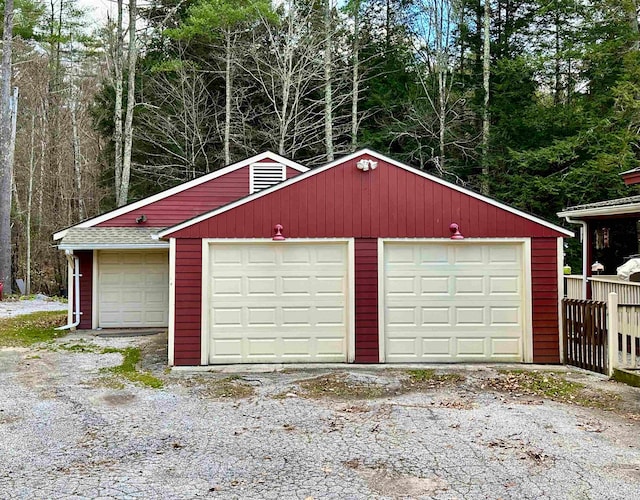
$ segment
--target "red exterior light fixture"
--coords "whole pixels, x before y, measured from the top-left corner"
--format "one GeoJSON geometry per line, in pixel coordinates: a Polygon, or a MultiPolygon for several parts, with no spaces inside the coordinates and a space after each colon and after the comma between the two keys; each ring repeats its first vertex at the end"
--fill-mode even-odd
{"type": "Polygon", "coordinates": [[[459,229],[459,225],[457,223],[454,223],[450,224],[449,229],[452,234],[451,238],[449,239],[456,240],[460,240],[464,239],[464,236],[460,233],[459,229]]]}
{"type": "Polygon", "coordinates": [[[286,239],[282,233],[284,227],[280,224],[276,224],[273,229],[274,229],[274,232],[273,241],[283,241],[286,239]]]}

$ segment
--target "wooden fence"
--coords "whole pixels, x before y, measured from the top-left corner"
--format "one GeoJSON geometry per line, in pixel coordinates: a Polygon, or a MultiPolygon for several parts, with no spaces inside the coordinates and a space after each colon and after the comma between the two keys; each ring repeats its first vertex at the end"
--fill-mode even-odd
{"type": "Polygon", "coordinates": [[[562,304],[564,362],[568,364],[592,371],[608,374],[607,329],[607,302],[573,299],[563,299],[562,304]]]}

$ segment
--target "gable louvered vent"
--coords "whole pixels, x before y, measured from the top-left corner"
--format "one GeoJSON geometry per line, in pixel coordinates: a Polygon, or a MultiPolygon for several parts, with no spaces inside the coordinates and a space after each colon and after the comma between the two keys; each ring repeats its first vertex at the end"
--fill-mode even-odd
{"type": "Polygon", "coordinates": [[[285,180],[285,169],[284,165],[276,163],[263,163],[251,165],[250,193],[261,191],[285,180]]]}

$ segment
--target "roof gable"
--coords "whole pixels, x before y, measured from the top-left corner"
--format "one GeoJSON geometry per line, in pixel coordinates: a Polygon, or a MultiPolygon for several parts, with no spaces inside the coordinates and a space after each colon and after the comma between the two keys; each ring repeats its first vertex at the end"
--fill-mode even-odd
{"type": "Polygon", "coordinates": [[[198,216],[160,232],[157,237],[270,237],[274,223],[283,224],[288,237],[447,237],[450,222],[457,222],[466,236],[518,237],[529,235],[558,237],[573,236],[572,232],[531,215],[398,162],[378,153],[365,149],[286,181],[278,185],[198,216]],[[378,160],[379,166],[375,171],[363,172],[355,167],[362,158],[378,160]],[[477,233],[479,228],[488,228],[483,234],[477,233]]]}
{"type": "MultiPolygon", "coordinates": [[[[246,168],[246,185],[231,191],[227,186],[219,186],[224,190],[224,195],[216,205],[215,200],[210,200],[214,207],[226,204],[249,193],[249,168],[252,164],[267,162],[284,164],[288,178],[299,172],[307,172],[308,168],[298,163],[271,152],[267,151],[228,166],[148,197],[87,220],[58,232],[53,235],[53,240],[58,240],[64,237],[70,228],[87,228],[101,225],[105,226],[118,227],[130,225],[121,223],[118,219],[133,212],[147,208],[152,205],[157,204],[172,197],[180,197],[187,191],[203,191],[203,195],[210,196],[201,188],[206,184],[216,180],[216,185],[222,182],[222,178],[231,180],[229,175],[246,168]]],[[[211,210],[212,204],[204,208],[198,208],[195,204],[194,209],[188,217],[205,210],[211,210]]],[[[188,200],[183,196],[185,200],[179,199],[179,205],[188,200]]],[[[158,224],[165,227],[175,222],[174,220],[168,224],[158,224]]],[[[150,224],[156,224],[152,220],[150,224]]]]}

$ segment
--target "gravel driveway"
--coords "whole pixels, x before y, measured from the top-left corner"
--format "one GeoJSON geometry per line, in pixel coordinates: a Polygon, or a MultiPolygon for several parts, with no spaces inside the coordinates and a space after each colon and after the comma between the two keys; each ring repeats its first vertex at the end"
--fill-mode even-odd
{"type": "Polygon", "coordinates": [[[602,411],[492,389],[491,381],[498,373],[488,367],[455,368],[465,380],[444,382],[416,392],[397,391],[405,372],[389,370],[340,372],[287,370],[283,372],[245,375],[164,373],[164,336],[112,339],[73,335],[43,349],[0,350],[0,498],[192,498],[196,497],[281,499],[362,498],[511,499],[640,499],[640,392],[591,375],[575,374],[598,391],[613,391],[630,404],[624,411],[602,411]],[[84,352],[87,341],[96,346],[142,347],[145,366],[166,382],[163,389],[152,389],[112,380],[99,369],[120,364],[122,357],[117,353],[84,352]],[[303,390],[304,385],[326,375],[383,389],[383,397],[344,398],[339,392],[326,398],[303,390]]]}
{"type": "Polygon", "coordinates": [[[66,303],[61,302],[40,295],[33,299],[9,301],[0,301],[0,318],[5,318],[34,313],[32,312],[49,311],[60,311],[67,310],[68,307],[66,303]]]}

